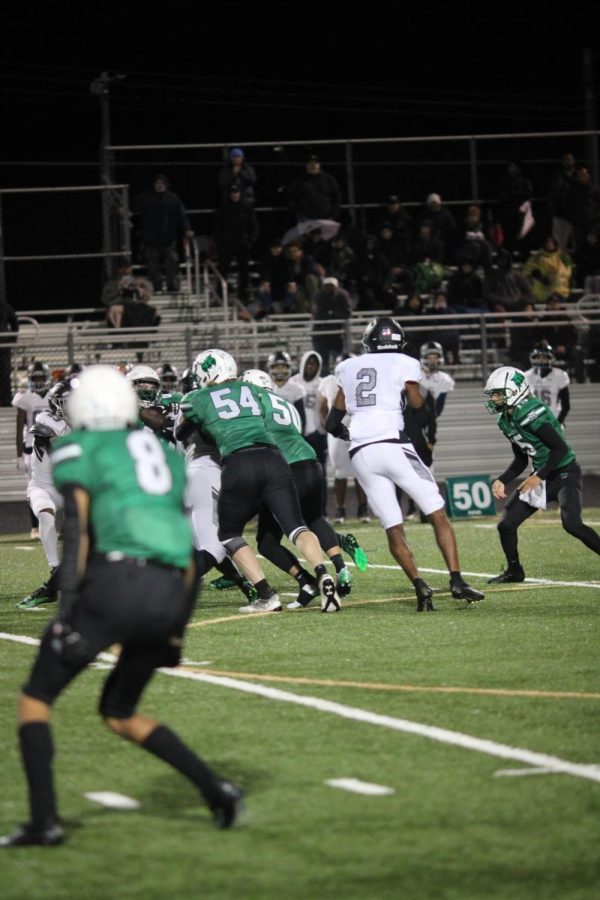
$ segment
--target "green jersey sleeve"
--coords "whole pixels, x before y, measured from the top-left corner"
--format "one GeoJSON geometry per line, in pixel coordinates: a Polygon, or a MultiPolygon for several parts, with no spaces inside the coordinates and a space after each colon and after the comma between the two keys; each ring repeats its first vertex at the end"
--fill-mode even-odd
{"type": "Polygon", "coordinates": [[[76,484],[90,492],[94,489],[95,482],[95,476],[92,455],[90,448],[86,447],[85,440],[80,440],[77,431],[64,437],[56,439],[53,445],[53,450],[51,455],[52,475],[55,486],[59,490],[66,484],[76,484]]]}

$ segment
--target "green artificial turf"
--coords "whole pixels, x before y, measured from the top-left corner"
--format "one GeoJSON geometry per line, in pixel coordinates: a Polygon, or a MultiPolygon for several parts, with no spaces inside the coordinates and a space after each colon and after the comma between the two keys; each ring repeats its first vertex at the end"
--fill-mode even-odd
{"type": "MultiPolygon", "coordinates": [[[[600,783],[568,773],[497,776],[496,772],[530,769],[526,763],[459,747],[414,734],[212,684],[157,673],[140,709],[168,723],[217,770],[243,785],[247,811],[241,827],[230,832],[217,832],[190,784],[154,758],[108,733],[94,711],[106,671],[93,669],[83,674],[57,702],[54,720],[57,789],[69,839],[60,849],[30,848],[0,852],[1,898],[141,898],[205,898],[246,900],[278,898],[597,898],[600,894],[600,783]],[[120,792],[141,802],[140,810],[123,812],[103,808],[83,797],[87,791],[120,792]],[[393,788],[391,796],[365,796],[330,787],[327,779],[354,778],[393,788]]],[[[436,612],[416,615],[412,589],[391,561],[383,532],[376,524],[354,528],[373,565],[364,576],[354,570],[354,587],[340,614],[323,616],[317,608],[252,618],[237,613],[245,598],[236,591],[204,591],[187,637],[186,654],[195,672],[235,673],[235,679],[402,720],[428,725],[581,764],[600,764],[600,685],[599,658],[600,560],[561,529],[556,513],[538,514],[520,530],[521,555],[528,577],[557,583],[494,586],[478,606],[453,601],[430,526],[410,523],[406,530],[418,562],[436,592],[436,612]],[[564,585],[568,582],[596,582],[596,586],[564,585]]],[[[27,818],[26,793],[15,740],[14,703],[36,648],[2,639],[0,643],[0,735],[2,743],[0,834],[27,818]]],[[[41,546],[19,534],[0,541],[0,632],[38,637],[52,611],[22,612],[14,604],[47,577],[41,546]]],[[[476,588],[502,569],[502,554],[492,520],[456,522],[462,568],[476,588]]],[[[266,565],[267,573],[288,601],[293,599],[294,583],[266,565]]],[[[600,521],[600,510],[586,510],[587,521],[600,521]]]]}

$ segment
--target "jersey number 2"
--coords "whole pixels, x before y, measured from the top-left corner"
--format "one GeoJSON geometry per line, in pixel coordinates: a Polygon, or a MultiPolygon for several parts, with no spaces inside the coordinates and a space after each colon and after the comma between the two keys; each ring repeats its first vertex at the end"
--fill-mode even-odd
{"type": "Polygon", "coordinates": [[[357,379],[360,383],[356,386],[356,403],[357,407],[373,406],[376,405],[376,399],[375,390],[377,383],[377,371],[373,368],[361,368],[357,374],[357,379]]]}

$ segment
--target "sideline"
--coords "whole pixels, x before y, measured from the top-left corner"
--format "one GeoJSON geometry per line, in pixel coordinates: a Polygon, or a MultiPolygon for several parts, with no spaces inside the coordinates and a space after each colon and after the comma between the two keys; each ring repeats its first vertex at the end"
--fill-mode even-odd
{"type": "MultiPolygon", "coordinates": [[[[550,755],[511,746],[453,731],[408,720],[377,714],[369,711],[314,697],[296,694],[232,678],[176,669],[159,669],[161,673],[171,677],[211,684],[276,701],[302,706],[349,720],[357,721],[401,732],[420,736],[441,743],[499,758],[515,760],[537,769],[544,768],[553,773],[560,773],[600,783],[600,766],[579,764],[550,755]]],[[[0,638],[27,644],[38,644],[37,639],[0,632],[0,638]]]]}

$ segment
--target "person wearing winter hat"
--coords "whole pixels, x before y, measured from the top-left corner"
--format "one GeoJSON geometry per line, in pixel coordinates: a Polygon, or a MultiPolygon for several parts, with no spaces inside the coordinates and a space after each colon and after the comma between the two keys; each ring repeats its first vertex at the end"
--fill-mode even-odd
{"type": "Polygon", "coordinates": [[[234,147],[229,151],[227,160],[219,173],[218,182],[223,201],[228,201],[232,186],[239,187],[242,201],[248,206],[252,207],[255,202],[255,187],[257,180],[255,169],[246,162],[244,151],[240,148],[234,147]]]}

